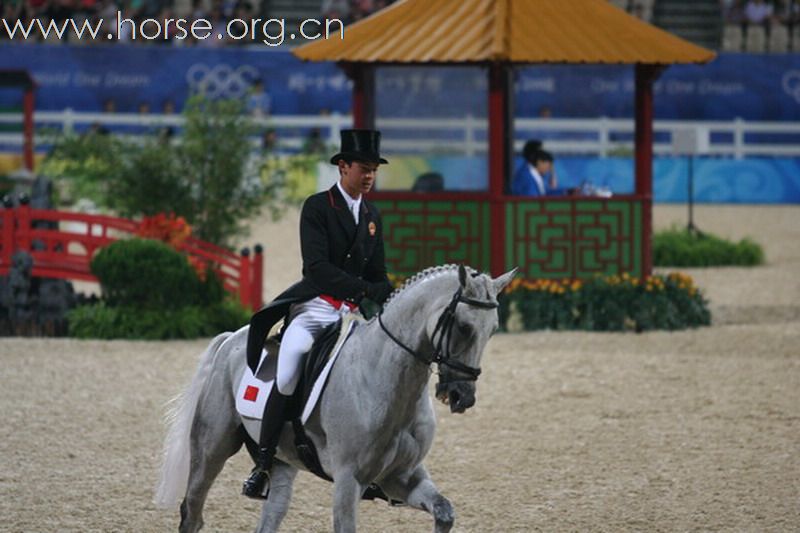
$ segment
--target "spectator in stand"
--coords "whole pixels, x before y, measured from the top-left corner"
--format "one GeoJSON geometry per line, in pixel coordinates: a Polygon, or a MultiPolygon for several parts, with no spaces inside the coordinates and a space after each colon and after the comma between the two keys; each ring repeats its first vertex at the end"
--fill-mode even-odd
{"type": "Polygon", "coordinates": [[[741,24],[743,18],[744,0],[719,0],[720,6],[724,22],[728,24],[741,24]]]}
{"type": "Polygon", "coordinates": [[[353,0],[351,7],[351,22],[355,23],[367,17],[373,12],[375,8],[373,0],[353,0]]]}
{"type": "Polygon", "coordinates": [[[328,149],[322,136],[322,132],[320,128],[317,127],[310,129],[309,133],[304,142],[302,150],[304,154],[313,155],[322,155],[327,153],[328,149]]]}
{"type": "Polygon", "coordinates": [[[263,132],[262,139],[262,151],[268,154],[272,154],[278,151],[278,138],[275,129],[271,128],[263,132]]]}
{"type": "MultiPolygon", "coordinates": [[[[96,20],[103,19],[103,30],[101,31],[101,35],[111,34],[115,37],[117,33],[116,14],[119,8],[113,0],[101,0],[101,2],[97,5],[96,20]]],[[[129,32],[131,31],[130,24],[123,24],[122,27],[123,31],[129,32]]]]}
{"type": "Polygon", "coordinates": [[[634,16],[642,20],[645,20],[644,8],[643,4],[639,2],[629,3],[628,8],[628,12],[634,16]]]}
{"type": "Polygon", "coordinates": [[[269,116],[271,109],[271,99],[264,86],[263,80],[257,78],[251,87],[246,100],[246,109],[253,118],[263,118],[269,116]]]}
{"type": "Polygon", "coordinates": [[[742,48],[743,52],[746,47],[748,29],[750,25],[763,25],[765,32],[768,47],[771,28],[771,24],[774,17],[774,12],[772,4],[762,0],[748,0],[744,8],[744,16],[741,24],[743,33],[742,48]]]}
{"type": "MultiPolygon", "coordinates": [[[[232,19],[237,19],[247,21],[252,20],[255,16],[252,6],[249,2],[240,1],[236,3],[232,16],[232,19]]],[[[260,42],[257,34],[255,41],[250,39],[247,35],[240,39],[231,39],[233,45],[246,45],[260,42]]],[[[239,26],[234,26],[232,31],[235,33],[243,31],[239,26]]]]}
{"type": "Polygon", "coordinates": [[[192,7],[193,5],[192,12],[190,18],[193,20],[204,19],[208,18],[208,11],[206,10],[205,5],[203,0],[193,0],[192,7]]]}
{"type": "Polygon", "coordinates": [[[216,48],[226,44],[227,38],[219,39],[218,35],[226,36],[226,21],[224,18],[221,7],[215,4],[207,20],[209,20],[211,24],[211,33],[209,37],[198,41],[198,46],[210,48],[216,48]]]}
{"type": "Polygon", "coordinates": [[[785,0],[781,16],[782,22],[788,26],[790,30],[800,22],[800,0],[785,0]]]}
{"type": "Polygon", "coordinates": [[[331,20],[336,19],[340,20],[345,24],[349,23],[350,11],[350,4],[348,0],[323,0],[321,11],[322,17],[324,19],[331,20]]]}
{"type": "MultiPolygon", "coordinates": [[[[130,23],[120,24],[119,32],[117,35],[117,42],[126,43],[133,43],[133,34],[134,28],[130,23]]],[[[134,13],[129,7],[125,7],[122,11],[122,20],[136,20],[134,13]]],[[[117,33],[116,23],[112,23],[114,27],[111,32],[117,33]]]]}
{"type": "MultiPolygon", "coordinates": [[[[175,130],[173,126],[168,124],[163,124],[158,131],[158,136],[161,141],[168,144],[174,136],[175,130]]],[[[170,98],[164,101],[162,108],[162,114],[165,116],[171,116],[175,114],[175,104],[170,98]]]]}

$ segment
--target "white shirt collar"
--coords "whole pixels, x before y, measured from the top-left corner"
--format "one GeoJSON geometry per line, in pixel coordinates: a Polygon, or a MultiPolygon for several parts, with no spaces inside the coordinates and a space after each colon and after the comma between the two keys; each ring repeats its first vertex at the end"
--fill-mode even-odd
{"type": "Polygon", "coordinates": [[[340,192],[344,198],[347,204],[348,208],[353,215],[357,226],[358,222],[358,214],[360,209],[360,205],[362,196],[360,194],[357,199],[353,199],[344,189],[341,184],[340,179],[336,184],[340,192]]]}
{"type": "Polygon", "coordinates": [[[540,195],[545,195],[546,190],[545,189],[545,185],[543,177],[539,173],[535,166],[529,163],[528,162],[528,167],[540,193],[540,195]]]}

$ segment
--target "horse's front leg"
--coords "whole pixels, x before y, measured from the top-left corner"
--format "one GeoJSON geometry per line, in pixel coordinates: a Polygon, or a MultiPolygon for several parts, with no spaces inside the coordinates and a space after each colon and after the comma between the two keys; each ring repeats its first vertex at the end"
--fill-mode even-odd
{"type": "Polygon", "coordinates": [[[334,533],[355,533],[358,504],[365,489],[365,486],[358,482],[352,472],[337,472],[334,476],[334,507],[333,511],[334,533]]]}
{"type": "Polygon", "coordinates": [[[287,512],[290,504],[293,488],[293,484],[297,473],[297,469],[279,460],[275,460],[274,464],[271,470],[270,489],[268,499],[263,505],[260,523],[256,533],[268,533],[277,532],[281,523],[287,512]]]}
{"type": "Polygon", "coordinates": [[[415,508],[426,511],[434,517],[434,533],[448,533],[454,524],[455,514],[451,504],[438,490],[423,465],[419,465],[410,474],[404,473],[393,476],[382,481],[379,485],[390,498],[400,500],[415,508]]]}

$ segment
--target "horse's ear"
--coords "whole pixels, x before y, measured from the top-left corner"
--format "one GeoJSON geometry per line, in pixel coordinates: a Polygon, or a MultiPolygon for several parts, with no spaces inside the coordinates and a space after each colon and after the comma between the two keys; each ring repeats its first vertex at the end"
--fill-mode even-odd
{"type": "Polygon", "coordinates": [[[518,271],[518,267],[516,267],[508,272],[492,280],[492,282],[497,294],[499,294],[511,281],[518,271]]]}
{"type": "Polygon", "coordinates": [[[459,266],[459,281],[462,288],[465,288],[467,283],[467,272],[465,267],[462,263],[459,266]]]}

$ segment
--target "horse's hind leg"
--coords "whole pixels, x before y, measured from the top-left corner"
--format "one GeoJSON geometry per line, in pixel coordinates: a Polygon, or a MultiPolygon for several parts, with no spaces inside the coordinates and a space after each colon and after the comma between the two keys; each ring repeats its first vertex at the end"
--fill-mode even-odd
{"type": "Polygon", "coordinates": [[[203,401],[199,404],[191,432],[190,449],[190,468],[187,491],[180,508],[181,514],[180,533],[195,533],[203,527],[202,511],[209,489],[222,469],[227,459],[236,453],[242,446],[243,440],[231,402],[218,399],[203,401]]]}
{"type": "Polygon", "coordinates": [[[297,473],[297,469],[279,460],[275,460],[274,464],[271,470],[270,489],[268,499],[263,505],[260,523],[256,533],[271,533],[277,531],[288,510],[292,494],[293,487],[293,483],[297,473]]]}
{"type": "Polygon", "coordinates": [[[434,484],[424,466],[420,465],[409,475],[399,475],[383,480],[379,485],[390,498],[405,502],[412,507],[426,511],[434,517],[434,533],[446,533],[450,531],[455,519],[455,514],[451,504],[438,490],[434,484]]]}

